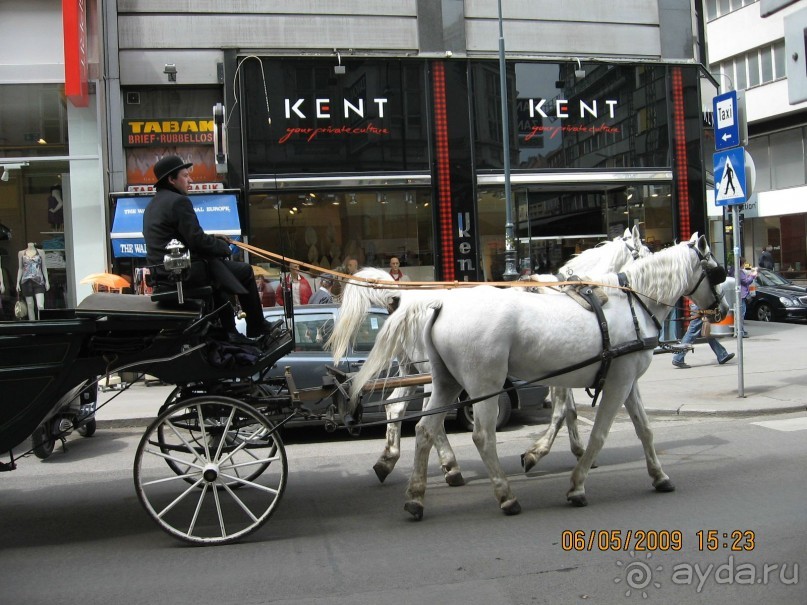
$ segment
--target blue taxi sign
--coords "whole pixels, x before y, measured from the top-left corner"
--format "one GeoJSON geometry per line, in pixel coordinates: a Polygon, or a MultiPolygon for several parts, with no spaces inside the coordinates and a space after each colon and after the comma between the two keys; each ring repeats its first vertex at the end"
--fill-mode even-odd
{"type": "Polygon", "coordinates": [[[718,151],[739,146],[741,144],[740,137],[740,118],[738,109],[737,90],[733,90],[729,92],[713,97],[713,106],[715,147],[718,151]]]}

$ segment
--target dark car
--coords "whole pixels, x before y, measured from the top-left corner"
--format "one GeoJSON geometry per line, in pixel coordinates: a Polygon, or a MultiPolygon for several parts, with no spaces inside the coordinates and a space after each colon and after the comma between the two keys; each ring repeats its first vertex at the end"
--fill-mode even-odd
{"type": "MultiPolygon", "coordinates": [[[[281,376],[288,365],[298,388],[321,387],[322,377],[326,374],[325,365],[334,365],[329,351],[324,350],[324,341],[338,316],[339,308],[337,304],[301,305],[295,307],[295,350],[280,360],[270,374],[274,376],[281,376]]],[[[339,367],[343,371],[352,373],[357,371],[365,361],[374,344],[376,336],[389,315],[382,309],[372,309],[360,326],[355,343],[351,346],[339,367]]],[[[542,385],[530,385],[500,394],[497,428],[506,425],[513,409],[542,408],[549,389],[542,385]]],[[[455,418],[462,427],[468,430],[473,428],[472,407],[463,407],[458,415],[449,414],[449,418],[455,418]]],[[[383,408],[376,410],[367,410],[364,415],[364,421],[384,420],[386,416],[383,408]]],[[[283,308],[264,308],[264,316],[271,322],[283,317],[283,308]]],[[[407,413],[420,410],[422,405],[422,399],[416,399],[409,404],[407,413]]],[[[238,331],[245,332],[244,320],[237,320],[238,331]]],[[[364,404],[372,404],[381,401],[381,396],[377,395],[364,404]]],[[[328,403],[324,402],[313,411],[321,412],[328,403]]],[[[505,386],[520,385],[519,381],[514,380],[505,386]]]]}
{"type": "Polygon", "coordinates": [[[807,287],[795,284],[777,273],[767,269],[759,269],[758,274],[755,280],[756,292],[752,298],[748,299],[745,318],[750,320],[765,321],[807,321],[807,287]]]}

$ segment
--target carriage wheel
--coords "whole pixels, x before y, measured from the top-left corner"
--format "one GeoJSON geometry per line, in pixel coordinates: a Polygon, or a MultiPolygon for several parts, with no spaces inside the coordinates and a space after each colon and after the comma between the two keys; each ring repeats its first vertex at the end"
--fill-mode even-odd
{"type": "Polygon", "coordinates": [[[36,457],[43,460],[49,458],[53,452],[55,444],[55,439],[51,437],[47,423],[38,427],[31,436],[31,443],[33,452],[36,457]]]}
{"type": "MultiPolygon", "coordinates": [[[[266,462],[247,469],[247,473],[238,469],[234,470],[239,476],[239,481],[229,482],[230,487],[236,489],[242,485],[241,478],[247,481],[253,481],[267,469],[270,463],[266,462]]],[[[188,472],[192,469],[189,464],[178,461],[173,457],[165,457],[165,462],[177,475],[181,475],[187,483],[195,483],[195,478],[188,472]]],[[[171,448],[170,443],[173,437],[169,434],[166,440],[167,425],[162,424],[157,427],[157,438],[162,452],[168,454],[171,448]]],[[[183,400],[180,387],[176,387],[170,394],[161,408],[161,413],[173,405],[183,400]]],[[[196,411],[192,408],[187,408],[185,416],[177,415],[174,420],[175,425],[186,422],[196,423],[196,411]]],[[[206,436],[209,446],[215,448],[220,437],[207,432],[206,436]]],[[[225,437],[231,446],[237,444],[238,435],[229,434],[225,437]]],[[[276,452],[270,450],[266,458],[272,458],[276,452]]],[[[194,393],[194,399],[198,398],[203,393],[194,393]]],[[[242,431],[250,431],[250,427],[242,427],[242,431]]],[[[212,420],[208,422],[220,423],[221,419],[212,420]]],[[[275,425],[264,418],[273,429],[275,425]]],[[[200,438],[198,432],[194,438],[200,438]]]]}
{"type": "Polygon", "coordinates": [[[252,406],[231,398],[216,396],[201,396],[183,401],[165,410],[146,430],[137,448],[134,466],[134,480],[138,499],[157,524],[166,532],[182,540],[199,545],[229,543],[247,535],[261,527],[273,513],[285,489],[288,470],[285,449],[278,435],[272,432],[272,425],[252,406]],[[183,473],[176,473],[175,468],[186,469],[183,473]],[[169,460],[174,466],[165,467],[169,460]]]}

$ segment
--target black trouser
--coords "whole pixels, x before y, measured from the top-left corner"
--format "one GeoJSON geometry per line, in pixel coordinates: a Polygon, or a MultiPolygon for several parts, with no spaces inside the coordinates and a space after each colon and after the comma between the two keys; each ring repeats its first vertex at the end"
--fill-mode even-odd
{"type": "MultiPolygon", "coordinates": [[[[236,294],[242,309],[246,313],[247,335],[251,337],[259,336],[264,319],[259,295],[252,267],[247,263],[221,259],[213,259],[208,261],[197,261],[193,262],[187,278],[184,282],[189,287],[210,285],[214,288],[213,301],[217,308],[229,302],[231,294],[236,294]]],[[[232,307],[228,305],[219,314],[219,320],[223,328],[228,332],[236,332],[235,317],[232,307]]],[[[160,281],[164,281],[164,277],[159,275],[160,281]]]]}

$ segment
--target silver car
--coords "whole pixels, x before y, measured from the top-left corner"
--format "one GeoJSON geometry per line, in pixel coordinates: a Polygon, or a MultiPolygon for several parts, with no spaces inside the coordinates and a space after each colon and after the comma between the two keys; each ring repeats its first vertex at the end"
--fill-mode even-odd
{"type": "MultiPolygon", "coordinates": [[[[280,360],[270,372],[270,376],[282,376],[286,367],[290,368],[296,385],[300,388],[321,387],[323,377],[327,374],[325,365],[333,366],[333,361],[329,351],[324,349],[324,343],[339,313],[339,306],[335,304],[319,305],[297,305],[294,310],[295,350],[280,360]]],[[[385,309],[373,308],[364,319],[353,344],[338,367],[342,372],[351,373],[358,371],[374,345],[376,336],[389,315],[385,309]]],[[[497,420],[497,428],[507,425],[513,409],[543,408],[549,389],[543,385],[535,384],[504,392],[499,395],[499,414],[497,420]]],[[[473,430],[473,414],[471,406],[465,406],[449,416],[467,430],[473,430]]],[[[284,317],[283,309],[279,306],[262,310],[267,321],[275,321],[284,317]]],[[[366,409],[363,418],[365,422],[386,419],[385,412],[381,409],[366,409]]],[[[387,394],[376,394],[364,402],[366,407],[380,402],[387,394]]],[[[419,398],[409,404],[408,413],[421,410],[423,400],[419,398]]],[[[246,327],[243,319],[237,319],[237,326],[240,333],[245,333],[246,327]]],[[[328,402],[322,402],[317,406],[309,406],[317,413],[323,411],[328,402]]],[[[507,386],[518,386],[523,383],[508,380],[507,386]]]]}

